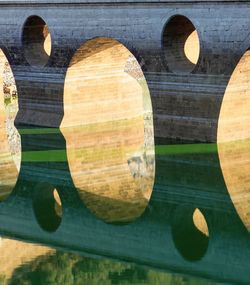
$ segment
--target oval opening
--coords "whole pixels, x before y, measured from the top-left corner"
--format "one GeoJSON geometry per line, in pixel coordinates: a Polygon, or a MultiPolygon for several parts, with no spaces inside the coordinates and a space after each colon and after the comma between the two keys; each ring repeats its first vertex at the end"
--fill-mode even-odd
{"type": "Polygon", "coordinates": [[[248,231],[250,231],[250,50],[247,50],[242,57],[232,74],[224,95],[219,116],[217,138],[219,159],[224,179],[231,199],[241,219],[248,231]]]}
{"type": "Polygon", "coordinates": [[[88,41],[79,48],[73,57],[67,71],[64,92],[64,117],[60,128],[66,140],[68,160],[72,178],[83,202],[97,217],[107,222],[126,223],[140,216],[145,209],[151,196],[154,180],[155,162],[153,125],[151,99],[145,78],[139,64],[129,50],[117,41],[109,38],[97,38],[88,41]]]}
{"type": "Polygon", "coordinates": [[[0,92],[1,96],[0,101],[0,151],[1,158],[0,163],[0,201],[2,201],[8,197],[15,185],[17,180],[20,169],[21,157],[21,139],[19,133],[15,127],[14,123],[18,110],[18,96],[14,76],[12,72],[11,67],[3,51],[0,48],[0,92]]]}
{"type": "Polygon", "coordinates": [[[38,223],[43,230],[50,232],[55,232],[61,224],[63,209],[62,211],[62,205],[59,193],[53,186],[47,183],[43,183],[38,185],[35,189],[33,199],[33,209],[38,223]]]}
{"type": "Polygon", "coordinates": [[[166,63],[170,71],[178,73],[187,73],[192,72],[196,65],[198,61],[200,53],[200,44],[198,34],[195,27],[189,19],[184,16],[180,15],[176,15],[169,20],[165,26],[163,33],[163,50],[165,58],[166,63]]]}
{"type": "Polygon", "coordinates": [[[175,218],[174,222],[172,226],[172,234],[174,243],[176,247],[179,252],[186,260],[191,261],[198,261],[202,259],[205,255],[207,251],[209,242],[209,231],[207,223],[205,218],[202,213],[198,208],[193,210],[181,208],[177,210],[175,214],[175,218]]]}
{"type": "Polygon", "coordinates": [[[47,25],[43,19],[38,16],[30,16],[26,21],[23,28],[22,43],[23,43],[24,53],[26,59],[29,64],[33,66],[37,66],[41,67],[46,65],[49,59],[51,52],[52,47],[51,42],[51,36],[47,25]]]}

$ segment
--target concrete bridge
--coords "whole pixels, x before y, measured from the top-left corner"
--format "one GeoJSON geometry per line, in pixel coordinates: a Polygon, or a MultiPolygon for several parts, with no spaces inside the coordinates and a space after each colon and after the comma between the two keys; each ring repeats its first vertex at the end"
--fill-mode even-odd
{"type": "MultiPolygon", "coordinates": [[[[154,1],[21,1],[0,1],[0,46],[4,60],[12,70],[18,96],[18,107],[13,103],[15,111],[7,111],[3,91],[0,105],[1,119],[1,151],[0,174],[1,179],[0,234],[12,237],[45,244],[71,251],[129,261],[166,270],[178,271],[238,284],[249,284],[250,277],[249,204],[250,178],[249,128],[250,104],[249,85],[250,5],[248,1],[154,1]],[[15,119],[16,133],[14,126],[6,129],[5,123],[15,119]],[[19,141],[20,147],[9,152],[8,145],[16,146],[19,141]]],[[[11,86],[3,69],[0,82],[3,86],[11,86]]]]}
{"type": "MultiPolygon", "coordinates": [[[[57,127],[61,123],[64,80],[66,71],[72,56],[81,45],[88,40],[98,37],[106,37],[118,40],[134,55],[141,66],[149,86],[154,112],[154,120],[155,136],[161,138],[167,138],[216,142],[217,126],[221,102],[229,79],[238,61],[250,45],[248,12],[249,6],[248,1],[135,1],[65,1],[1,1],[1,45],[12,67],[19,90],[19,109],[28,109],[25,105],[25,97],[30,98],[28,87],[32,84],[32,92],[36,94],[36,103],[32,104],[32,110],[39,110],[53,99],[53,126],[57,127]],[[45,57],[46,66],[29,66],[24,52],[31,53],[25,42],[26,38],[22,36],[25,23],[28,18],[34,15],[41,17],[51,34],[52,43],[51,52],[48,62],[45,57]],[[198,34],[200,49],[197,64],[190,64],[183,55],[183,45],[185,40],[195,28],[198,34]],[[165,43],[164,38],[168,40],[168,36],[173,45],[169,46],[165,43]],[[179,25],[184,27],[181,33],[177,31],[179,25]],[[168,55],[171,49],[175,49],[175,53],[168,55]],[[171,23],[170,19],[176,20],[175,26],[171,23]],[[179,17],[172,19],[177,15],[182,15],[188,18],[179,17]],[[21,92],[25,85],[26,92],[21,92]],[[56,95],[52,94],[56,88],[56,95]],[[174,122],[175,128],[171,127],[174,122]],[[189,63],[189,67],[184,67],[189,63]]],[[[39,112],[41,124],[47,125],[48,109],[39,112]]],[[[22,114],[22,119],[30,123],[31,118],[26,120],[22,114]]],[[[197,42],[192,45],[195,50],[197,42]]]]}

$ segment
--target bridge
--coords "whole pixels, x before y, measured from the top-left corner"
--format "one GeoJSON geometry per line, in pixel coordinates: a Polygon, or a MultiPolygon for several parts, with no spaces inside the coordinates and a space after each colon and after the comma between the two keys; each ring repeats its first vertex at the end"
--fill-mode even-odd
{"type": "Polygon", "coordinates": [[[0,79],[1,90],[0,117],[1,158],[0,165],[1,184],[0,189],[0,235],[48,245],[77,253],[112,258],[166,270],[188,273],[225,282],[248,284],[250,279],[249,201],[250,181],[249,123],[250,115],[249,73],[250,21],[250,1],[148,1],[107,1],[54,0],[34,1],[0,1],[0,46],[1,50],[0,79]]]}

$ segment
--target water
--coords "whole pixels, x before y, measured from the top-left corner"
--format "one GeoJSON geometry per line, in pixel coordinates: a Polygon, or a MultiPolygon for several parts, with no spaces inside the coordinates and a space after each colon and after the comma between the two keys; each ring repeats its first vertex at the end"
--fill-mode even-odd
{"type": "Polygon", "coordinates": [[[37,245],[4,238],[1,240],[0,285],[7,284],[13,285],[28,284],[34,284],[38,285],[51,284],[74,285],[91,284],[95,285],[104,284],[141,285],[145,284],[154,285],[159,284],[186,285],[190,284],[201,285],[205,285],[226,284],[181,274],[169,273],[144,267],[131,263],[123,263],[112,260],[86,257],[71,253],[65,252],[48,247],[44,247],[37,245]]]}
{"type": "MultiPolygon", "coordinates": [[[[116,59],[112,64],[118,71],[114,72],[106,55],[102,70],[99,62],[100,58],[93,54],[94,58],[100,69],[100,77],[106,76],[107,66],[111,71],[104,89],[103,83],[86,85],[84,74],[78,70],[79,57],[69,73],[68,91],[65,95],[63,124],[56,128],[50,114],[35,119],[35,123],[28,120],[29,124],[17,123],[14,127],[14,118],[18,109],[17,100],[6,104],[7,118],[1,137],[0,184],[0,232],[1,238],[0,284],[36,285],[43,284],[87,285],[126,284],[178,285],[189,284],[250,284],[250,242],[249,238],[250,222],[249,206],[250,172],[249,156],[250,145],[248,128],[243,124],[242,129],[238,127],[240,135],[228,125],[221,127],[218,144],[168,142],[154,142],[154,136],[150,97],[143,74],[135,66],[134,60],[121,48],[125,61],[117,59],[117,50],[112,51],[111,47],[121,45],[112,43],[103,38],[102,42],[109,47],[100,51],[116,59]],[[114,74],[124,74],[125,89],[114,80],[114,74]],[[78,80],[78,88],[72,89],[71,80],[78,80]],[[41,127],[44,123],[44,118],[48,119],[46,128],[41,127]],[[136,105],[134,97],[139,94],[136,105]],[[132,85],[136,88],[129,94],[132,85]],[[232,132],[236,136],[231,140],[232,132]],[[83,92],[80,87],[88,89],[83,92]]],[[[96,75],[96,69],[90,61],[87,79],[91,81],[96,75]]],[[[8,72],[6,87],[14,83],[8,72]]],[[[82,72],[86,66],[84,61],[80,66],[82,72]]],[[[88,63],[89,57],[83,57],[88,63]]]]}

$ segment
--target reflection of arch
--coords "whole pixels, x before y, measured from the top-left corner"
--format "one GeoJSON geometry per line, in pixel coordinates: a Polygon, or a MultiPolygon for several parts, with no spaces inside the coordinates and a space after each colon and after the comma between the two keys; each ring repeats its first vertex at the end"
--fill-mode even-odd
{"type": "Polygon", "coordinates": [[[14,125],[14,121],[18,110],[17,92],[14,77],[11,68],[7,59],[2,50],[0,50],[0,96],[1,94],[0,103],[0,201],[7,197],[12,190],[16,183],[20,167],[21,153],[21,147],[20,136],[14,125]]]}
{"type": "Polygon", "coordinates": [[[227,86],[223,100],[220,112],[217,137],[220,162],[225,182],[231,198],[241,219],[249,231],[250,229],[250,49],[242,57],[234,71],[227,86]]]}
{"type": "Polygon", "coordinates": [[[194,209],[190,207],[184,206],[179,206],[174,213],[173,221],[172,226],[172,235],[174,243],[176,247],[179,252],[186,260],[193,261],[197,261],[202,259],[205,255],[207,251],[209,244],[209,231],[207,223],[205,217],[199,209],[194,209]]]}
{"type": "Polygon", "coordinates": [[[87,42],[79,48],[73,57],[67,72],[64,91],[64,118],[60,128],[65,137],[67,144],[67,153],[71,174],[75,185],[78,190],[83,201],[98,217],[110,222],[118,222],[131,220],[141,215],[147,204],[152,191],[154,176],[154,149],[152,111],[150,96],[145,79],[140,67],[132,54],[120,42],[107,38],[96,38],[87,42]]]}
{"type": "Polygon", "coordinates": [[[200,44],[198,34],[195,27],[191,21],[187,17],[180,15],[175,15],[168,21],[164,28],[162,38],[163,50],[166,62],[169,69],[174,72],[191,72],[195,67],[198,61],[200,53],[200,44]]]}
{"type": "Polygon", "coordinates": [[[41,183],[34,189],[33,206],[34,212],[38,223],[43,229],[49,232],[53,232],[57,230],[61,223],[62,217],[62,206],[60,197],[58,191],[51,185],[47,183],[41,183]]]}
{"type": "Polygon", "coordinates": [[[30,65],[37,66],[44,66],[48,62],[51,51],[51,36],[47,25],[43,19],[38,16],[30,16],[26,21],[23,28],[23,32],[22,39],[24,51],[25,56],[30,65]]]}

